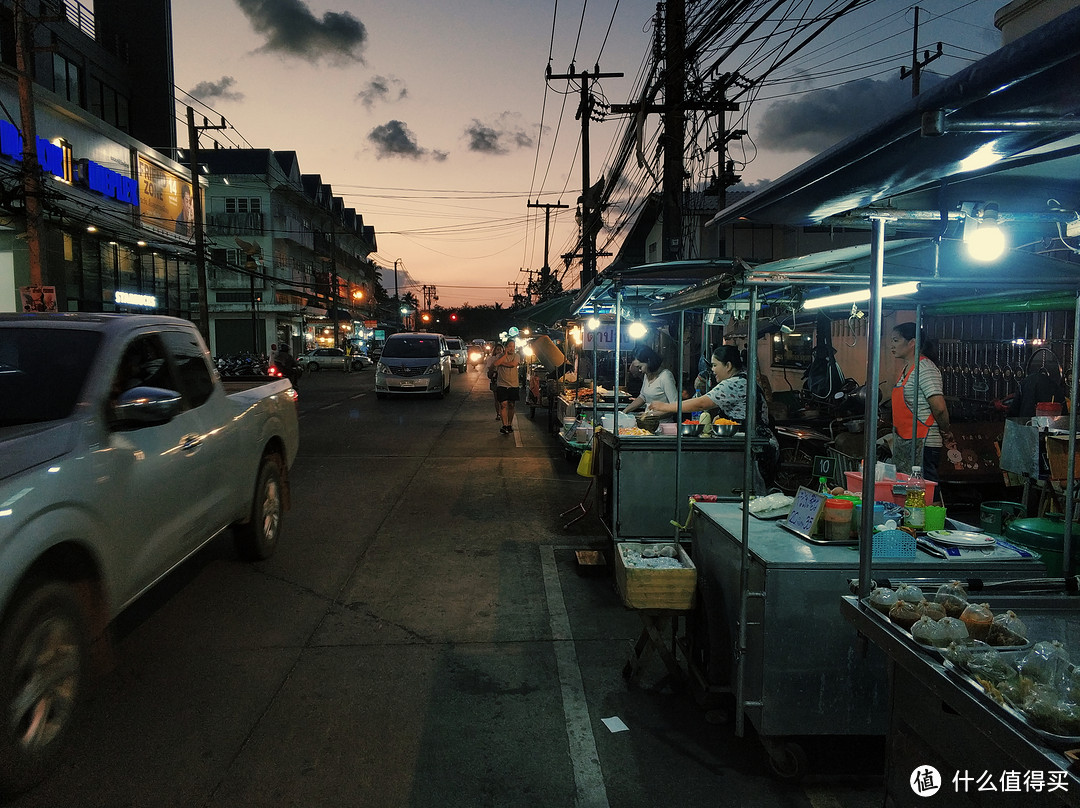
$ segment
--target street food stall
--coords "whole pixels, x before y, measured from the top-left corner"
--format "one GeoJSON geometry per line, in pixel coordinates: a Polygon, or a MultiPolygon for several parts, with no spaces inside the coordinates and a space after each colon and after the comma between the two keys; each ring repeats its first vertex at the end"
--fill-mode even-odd
{"type": "MultiPolygon", "coordinates": [[[[596,443],[596,501],[599,518],[614,542],[625,540],[670,539],[678,534],[673,522],[684,513],[690,493],[711,493],[733,498],[741,491],[746,443],[742,437],[715,437],[684,433],[676,428],[669,434],[651,434],[656,430],[636,426],[634,420],[620,412],[633,399],[625,390],[624,354],[646,337],[647,329],[666,324],[666,335],[678,354],[672,371],[678,381],[685,376],[683,342],[686,327],[685,312],[669,319],[653,313],[649,307],[666,296],[715,278],[730,279],[731,260],[681,261],[604,272],[578,295],[574,309],[578,322],[585,322],[584,347],[592,359],[594,390],[591,400],[591,424],[601,427],[596,443]],[[612,385],[609,390],[596,383],[606,358],[611,358],[612,385]],[[631,325],[640,326],[641,332],[632,333],[631,325]],[[620,426],[619,418],[630,419],[620,426]]],[[[676,427],[685,419],[681,409],[675,416],[676,427]]]]}
{"type": "MultiPolygon", "coordinates": [[[[969,769],[1026,770],[1066,778],[1055,798],[1063,804],[1080,804],[1080,791],[1065,752],[1080,747],[1080,735],[1050,732],[1013,713],[1026,698],[1008,690],[1003,705],[986,695],[997,686],[969,675],[970,661],[928,654],[925,642],[901,635],[897,617],[878,618],[866,604],[877,586],[897,597],[900,582],[919,583],[930,593],[955,578],[967,582],[970,596],[1030,618],[1022,645],[1057,640],[1079,656],[1071,519],[1063,520],[1060,577],[1050,577],[1039,554],[970,524],[937,537],[876,530],[873,508],[862,508],[855,545],[826,546],[755,518],[748,493],[741,504],[719,503],[696,507],[693,544],[706,627],[693,638],[708,679],[726,684],[735,694],[737,735],[749,721],[768,741],[778,772],[799,771],[804,760],[797,735],[886,733],[890,757],[889,789],[895,801],[933,778],[914,780],[916,762],[937,764],[952,804],[983,805],[982,795],[955,787],[954,776],[969,769]],[[1041,601],[1027,600],[1028,589],[1040,589],[1041,601]]],[[[1080,345],[1080,270],[1075,222],[1080,221],[1080,94],[1060,92],[1080,75],[1080,8],[1007,45],[919,96],[873,128],[836,146],[762,190],[720,212],[712,223],[733,228],[739,223],[870,228],[867,246],[782,260],[748,269],[740,282],[750,287],[749,334],[755,334],[759,288],[828,286],[831,293],[858,292],[837,306],[857,307],[868,319],[865,453],[874,458],[883,348],[883,299],[893,294],[918,325],[954,316],[961,305],[992,319],[998,312],[1047,310],[1049,300],[1068,300],[1072,313],[1056,336],[1069,363],[1069,401],[1076,403],[1080,345]],[[1016,249],[1005,249],[998,259],[969,257],[965,241],[999,224],[1008,229],[1016,249]]],[[[970,334],[954,333],[952,394],[990,393],[992,381],[1004,377],[1005,341],[998,331],[978,352],[970,334]]],[[[1076,406],[1068,415],[1064,512],[1075,513],[1076,406]]],[[[865,503],[877,500],[874,475],[866,474],[857,493],[865,503]]],[[[1031,793],[1012,800],[998,793],[991,805],[1030,804],[1031,793]]],[[[952,648],[971,649],[972,643],[954,640],[952,648]]],[[[927,624],[945,621],[926,614],[927,624]]]]}

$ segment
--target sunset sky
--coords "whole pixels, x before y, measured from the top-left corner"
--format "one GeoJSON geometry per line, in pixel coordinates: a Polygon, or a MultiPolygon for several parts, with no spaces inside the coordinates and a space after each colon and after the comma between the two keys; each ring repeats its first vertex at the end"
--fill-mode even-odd
{"type": "MultiPolygon", "coordinates": [[[[574,208],[581,190],[580,122],[575,119],[579,94],[569,81],[544,81],[549,63],[554,74],[585,70],[626,75],[601,81],[595,88],[612,105],[636,99],[651,44],[656,0],[605,0],[589,4],[533,0],[460,0],[454,3],[378,3],[353,0],[173,0],[175,83],[236,127],[221,143],[297,152],[302,173],[318,174],[377,231],[376,264],[390,268],[398,259],[405,270],[401,292],[433,284],[444,307],[510,302],[512,289],[544,264],[544,216],[528,202],[569,205],[553,213],[550,266],[562,271],[560,255],[575,246],[574,208]]],[[[900,67],[911,62],[913,7],[894,0],[864,3],[775,70],[771,82],[744,91],[742,110],[729,116],[728,127],[750,133],[730,153],[745,184],[771,181],[910,98],[910,80],[900,81],[900,67]]],[[[923,86],[961,69],[999,45],[992,17],[1004,0],[926,0],[920,4],[919,54],[942,41],[945,55],[929,65],[923,86]]],[[[759,50],[773,60],[811,29],[810,13],[852,4],[830,0],[790,0],[759,31],[759,50]]],[[[592,178],[599,179],[628,123],[623,117],[609,116],[590,125],[592,178]]],[[[653,114],[648,121],[643,154],[647,165],[634,164],[640,194],[648,191],[650,173],[660,173],[653,114]]],[[[756,77],[766,66],[746,46],[717,69],[756,77]]],[[[620,221],[634,210],[631,202],[605,214],[606,238],[618,242],[620,221]]],[[[698,189],[716,165],[713,157],[691,161],[691,183],[698,189]]],[[[726,3],[687,1],[688,16],[700,21],[726,3]]],[[[576,268],[563,284],[576,286],[576,268]]]]}

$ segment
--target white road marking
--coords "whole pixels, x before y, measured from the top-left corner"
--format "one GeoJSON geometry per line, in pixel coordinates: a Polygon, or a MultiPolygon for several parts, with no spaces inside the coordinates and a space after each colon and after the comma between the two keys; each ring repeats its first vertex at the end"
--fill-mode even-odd
{"type": "Polygon", "coordinates": [[[541,545],[540,550],[542,567],[553,645],[560,681],[570,756],[574,773],[576,798],[575,808],[608,808],[609,804],[589,715],[580,669],[577,661],[574,640],[563,598],[552,545],[541,545]]]}

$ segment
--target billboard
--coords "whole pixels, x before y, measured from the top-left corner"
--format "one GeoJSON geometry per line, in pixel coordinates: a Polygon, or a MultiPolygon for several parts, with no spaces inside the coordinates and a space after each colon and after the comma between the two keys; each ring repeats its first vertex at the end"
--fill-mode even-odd
{"type": "Polygon", "coordinates": [[[191,183],[178,175],[161,168],[140,156],[138,160],[139,194],[142,224],[171,232],[182,238],[193,235],[194,206],[191,191],[191,183]]]}

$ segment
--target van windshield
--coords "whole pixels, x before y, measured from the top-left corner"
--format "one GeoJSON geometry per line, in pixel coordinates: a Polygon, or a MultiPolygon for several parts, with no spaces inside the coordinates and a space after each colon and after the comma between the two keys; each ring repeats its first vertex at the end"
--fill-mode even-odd
{"type": "Polygon", "coordinates": [[[397,337],[386,341],[382,354],[383,358],[436,358],[440,356],[440,344],[437,336],[410,336],[408,337],[397,337]]]}

